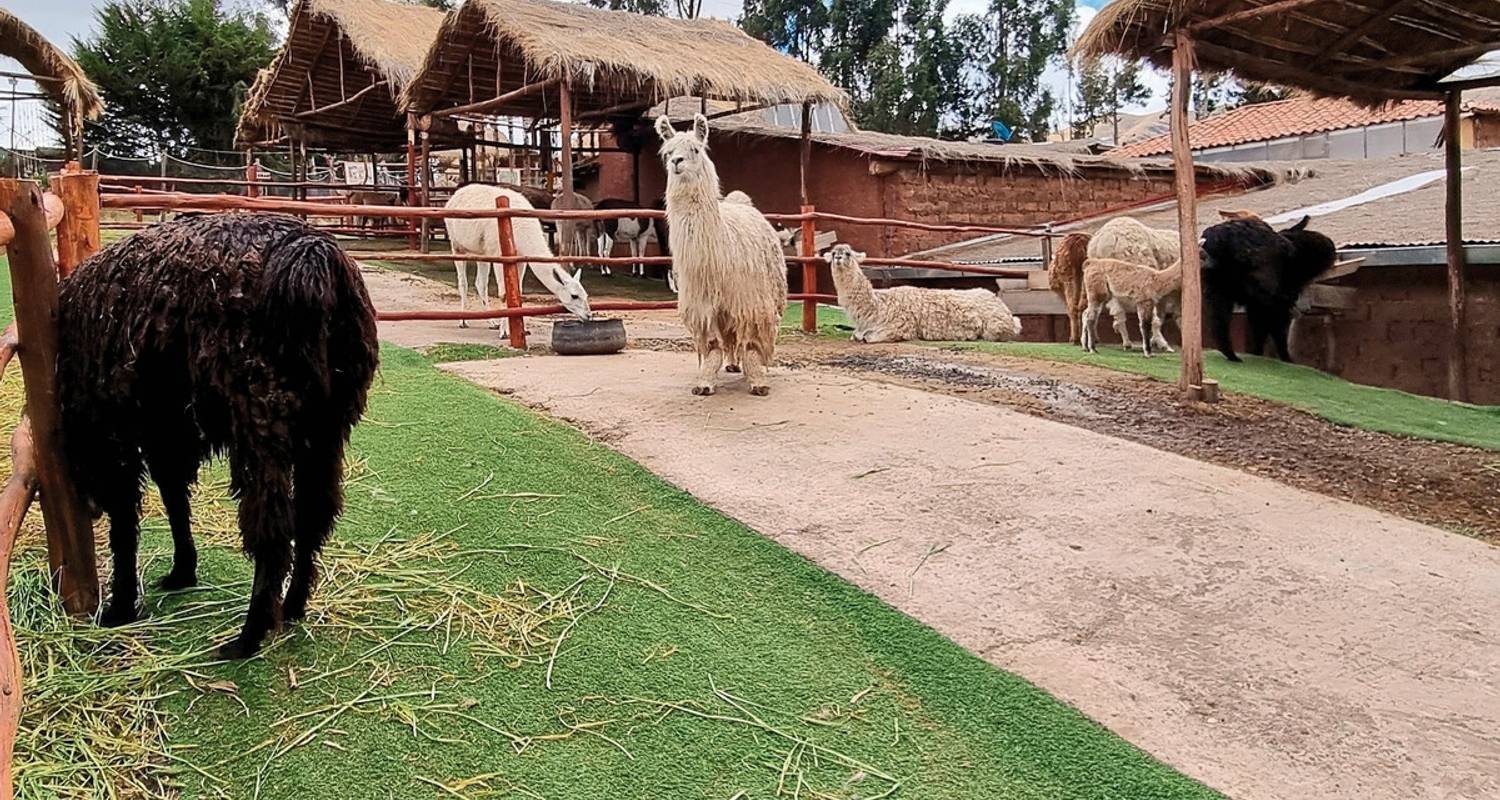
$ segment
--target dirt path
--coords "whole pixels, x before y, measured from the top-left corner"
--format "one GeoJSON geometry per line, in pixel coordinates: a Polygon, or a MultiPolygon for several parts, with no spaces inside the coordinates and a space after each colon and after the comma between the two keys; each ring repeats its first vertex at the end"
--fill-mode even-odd
{"type": "Polygon", "coordinates": [[[570,420],[684,489],[922,620],[992,662],[1027,677],[1150,752],[1233,796],[1252,798],[1480,798],[1500,795],[1500,581],[1500,548],[1268,480],[1016,411],[818,366],[777,370],[771,399],[750,398],[739,385],[704,400],[687,394],[694,359],[681,353],[630,351],[601,359],[534,358],[451,365],[453,371],[570,420]]]}

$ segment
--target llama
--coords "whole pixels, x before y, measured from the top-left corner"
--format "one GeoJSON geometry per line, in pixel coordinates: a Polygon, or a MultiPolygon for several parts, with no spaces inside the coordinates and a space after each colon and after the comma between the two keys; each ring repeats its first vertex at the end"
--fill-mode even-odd
{"type": "Polygon", "coordinates": [[[1011,339],[1020,333],[1022,325],[996,293],[981,288],[962,290],[935,289],[906,286],[875,290],[860,267],[865,255],[842,243],[831,248],[828,258],[840,305],[854,324],[853,341],[871,343],[913,340],[948,341],[980,340],[999,341],[1011,339]]]}
{"type": "MultiPolygon", "coordinates": [[[[558,264],[527,261],[520,275],[522,289],[527,271],[536,277],[570,313],[585,321],[591,317],[588,296],[581,282],[581,269],[571,275],[558,264]]],[[[500,255],[498,226],[495,219],[444,219],[451,250],[456,254],[500,255]]],[[[520,192],[486,184],[468,184],[454,192],[444,207],[450,209],[494,209],[496,197],[506,196],[512,208],[533,209],[532,205],[520,192]]],[[[539,220],[528,217],[512,217],[512,226],[517,254],[523,256],[552,256],[539,220]]],[[[475,287],[481,306],[489,310],[490,262],[477,262],[475,287]]],[[[461,310],[467,310],[468,261],[455,259],[461,310]]],[[[491,320],[491,327],[499,327],[499,320],[491,320]]],[[[467,327],[467,320],[460,322],[460,327],[467,327]]]]}
{"type": "Polygon", "coordinates": [[[1080,322],[1082,345],[1087,352],[1097,352],[1096,334],[1098,315],[1107,303],[1112,313],[1128,304],[1136,312],[1141,330],[1143,354],[1149,358],[1155,341],[1150,327],[1156,319],[1155,308],[1169,299],[1181,295],[1182,269],[1180,261],[1163,270],[1115,259],[1090,258],[1084,262],[1083,288],[1087,303],[1080,322]]]}
{"type": "Polygon", "coordinates": [[[1310,219],[1304,216],[1296,225],[1279,232],[1257,218],[1242,218],[1219,223],[1203,231],[1203,289],[1205,316],[1221,353],[1230,361],[1240,361],[1233,348],[1229,327],[1235,303],[1244,305],[1251,335],[1249,352],[1260,356],[1269,337],[1282,361],[1292,362],[1288,342],[1294,307],[1303,289],[1334,264],[1337,250],[1329,237],[1306,229],[1310,219]]]}
{"type": "MultiPolygon", "coordinates": [[[[599,254],[606,257],[610,255],[616,242],[622,240],[629,244],[632,259],[639,259],[643,257],[648,240],[655,235],[655,221],[649,218],[622,217],[600,220],[598,243],[599,254]]],[[[630,209],[636,207],[636,203],[616,198],[606,198],[597,202],[594,207],[600,210],[630,209]]],[[[646,276],[646,266],[638,262],[632,266],[632,276],[646,276]]],[[[603,275],[611,275],[611,270],[608,265],[601,265],[600,270],[603,275]]]]}
{"type": "MultiPolygon", "coordinates": [[[[1107,222],[1093,234],[1088,246],[1087,257],[1092,258],[1108,258],[1151,267],[1159,270],[1166,269],[1179,260],[1179,234],[1173,230],[1153,229],[1132,218],[1118,217],[1107,222]]],[[[1154,306],[1153,333],[1155,339],[1152,343],[1154,347],[1169,352],[1173,351],[1163,332],[1163,319],[1178,314],[1179,299],[1174,296],[1164,303],[1154,306]]],[[[1127,309],[1112,304],[1109,308],[1113,327],[1120,336],[1124,350],[1132,349],[1126,317],[1127,309]]]]}
{"type": "Polygon", "coordinates": [[[1063,301],[1069,320],[1069,343],[1080,343],[1079,324],[1086,302],[1082,289],[1082,279],[1083,265],[1088,256],[1087,251],[1091,236],[1086,233],[1069,233],[1058,244],[1048,269],[1049,288],[1063,301]]]}
{"type": "Polygon", "coordinates": [[[255,563],[249,610],[242,631],[218,651],[225,658],[249,657],[281,619],[303,618],[317,569],[316,558],[342,507],[343,453],[350,431],[361,416],[378,359],[375,316],[357,266],[344,255],[333,238],[292,217],[261,214],[220,214],[186,217],[159,224],[99,251],[60,284],[57,390],[73,479],[85,497],[110,517],[113,594],[100,622],[113,626],[136,620],[139,589],[136,568],[141,487],[147,472],[159,488],[174,542],[173,567],[158,584],[169,591],[195,585],[197,558],[190,529],[189,498],[203,460],[227,453],[244,550],[255,563]],[[290,567],[291,578],[283,603],[282,586],[290,567]]]}
{"type": "Polygon", "coordinates": [[[750,202],[722,198],[717,170],[707,153],[708,123],[703,114],[696,114],[690,131],[674,132],[669,117],[659,116],[655,128],[662,141],[660,153],[667,175],[666,209],[671,230],[681,317],[693,340],[701,371],[691,391],[696,395],[713,395],[717,375],[726,358],[744,370],[752,396],[769,395],[767,369],[773,358],[787,291],[785,261],[772,226],[750,202]]]}
{"type": "MultiPolygon", "coordinates": [[[[565,256],[591,256],[599,236],[597,220],[558,220],[556,224],[558,253],[565,256]]],[[[563,205],[568,196],[559,191],[551,203],[551,210],[592,210],[596,207],[586,195],[571,191],[571,205],[563,205]]]]}

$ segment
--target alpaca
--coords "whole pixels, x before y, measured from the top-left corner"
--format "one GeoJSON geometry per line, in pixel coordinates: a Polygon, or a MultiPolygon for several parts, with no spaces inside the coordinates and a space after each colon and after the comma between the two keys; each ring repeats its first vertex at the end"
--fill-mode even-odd
{"type": "Polygon", "coordinates": [[[110,517],[114,591],[100,622],[117,626],[137,619],[136,555],[142,486],[147,470],[159,488],[174,542],[173,566],[159,584],[169,590],[195,585],[197,558],[190,529],[189,496],[202,461],[227,453],[244,550],[255,562],[249,609],[242,632],[218,651],[226,659],[250,656],[279,621],[303,618],[317,569],[316,557],[342,508],[343,453],[350,431],[361,416],[378,359],[375,316],[357,266],[342,253],[333,238],[290,216],[233,213],[187,217],[161,223],[99,251],[60,284],[57,390],[72,477],[85,497],[110,517]],[[290,567],[291,579],[283,603],[281,587],[290,567]]]}
{"type": "Polygon", "coordinates": [[[906,286],[875,290],[860,267],[866,254],[854,251],[848,244],[838,244],[829,251],[828,258],[840,305],[854,324],[853,341],[871,343],[913,340],[946,341],[982,340],[999,341],[1012,339],[1020,333],[1022,325],[996,293],[981,288],[962,290],[935,289],[906,286]]]}
{"type": "Polygon", "coordinates": [[[1106,303],[1112,309],[1124,307],[1128,303],[1136,312],[1141,330],[1143,354],[1149,358],[1155,341],[1150,328],[1156,318],[1155,307],[1180,294],[1182,282],[1182,269],[1180,261],[1163,270],[1114,259],[1091,257],[1084,262],[1083,288],[1087,303],[1080,322],[1083,349],[1097,353],[1096,341],[1097,319],[1106,303]]]}
{"type": "Polygon", "coordinates": [[[1083,264],[1087,257],[1087,250],[1091,237],[1086,233],[1069,233],[1058,243],[1048,270],[1049,286],[1063,301],[1069,320],[1069,343],[1078,343],[1080,339],[1079,324],[1082,312],[1087,305],[1082,290],[1082,280],[1083,264]]]}
{"type": "MultiPolygon", "coordinates": [[[[556,224],[558,253],[565,256],[591,256],[599,238],[599,226],[597,220],[558,220],[556,224]]],[[[564,206],[566,196],[560,191],[551,202],[551,210],[592,210],[596,207],[586,195],[571,191],[571,205],[564,206]]]]}
{"type": "MultiPolygon", "coordinates": [[[[600,220],[598,243],[599,255],[607,257],[611,254],[615,243],[621,239],[629,244],[632,258],[639,259],[643,256],[648,240],[655,235],[655,221],[649,218],[624,217],[600,220]]],[[[596,202],[595,208],[601,210],[630,209],[637,208],[636,204],[626,200],[613,198],[607,198],[596,202]]],[[[632,275],[642,277],[646,276],[646,266],[638,262],[632,266],[632,275]]],[[[601,265],[600,270],[603,275],[611,275],[611,270],[608,265],[601,265]]]]}
{"type": "MultiPolygon", "coordinates": [[[[529,270],[566,309],[581,319],[588,320],[591,315],[587,293],[581,282],[581,269],[571,275],[558,264],[527,262],[519,275],[522,289],[529,270]]],[[[456,254],[500,255],[499,228],[495,219],[444,219],[451,250],[456,254]]],[[[451,209],[494,209],[496,197],[507,196],[511,208],[533,209],[531,203],[518,191],[482,184],[468,184],[454,192],[444,207],[451,209]]],[[[523,256],[551,256],[552,252],[543,233],[539,219],[527,217],[512,217],[512,226],[517,254],[523,256]]],[[[481,306],[489,310],[488,288],[492,266],[490,262],[477,262],[475,287],[481,306]]],[[[468,261],[455,259],[461,311],[467,309],[468,261]]],[[[499,328],[499,319],[491,321],[491,328],[499,328]]],[[[467,321],[460,321],[460,327],[467,327],[467,321]]]]}
{"type": "Polygon", "coordinates": [[[1242,218],[1219,223],[1203,231],[1203,289],[1205,316],[1221,353],[1230,361],[1238,361],[1230,335],[1230,322],[1235,303],[1244,305],[1250,332],[1250,353],[1261,356],[1268,337],[1274,343],[1279,359],[1292,362],[1288,342],[1294,307],[1303,289],[1334,264],[1337,250],[1329,237],[1306,229],[1310,218],[1305,216],[1289,229],[1277,231],[1258,218],[1242,218]]]}
{"type": "MultiPolygon", "coordinates": [[[[1134,219],[1120,216],[1107,222],[1093,234],[1088,246],[1087,257],[1092,258],[1109,258],[1160,269],[1166,269],[1180,259],[1178,231],[1150,228],[1134,219]]],[[[1178,298],[1174,297],[1154,307],[1153,327],[1154,347],[1169,352],[1174,351],[1165,338],[1163,319],[1178,315],[1178,298]]],[[[1132,349],[1126,317],[1127,309],[1111,304],[1109,308],[1113,327],[1120,336],[1124,350],[1132,349]]]]}
{"type": "Polygon", "coordinates": [[[660,153],[667,175],[666,209],[670,225],[681,318],[692,337],[701,372],[692,390],[695,395],[713,395],[715,378],[726,357],[744,370],[752,396],[768,395],[767,369],[773,359],[779,325],[785,305],[787,286],[784,257],[771,225],[750,202],[722,198],[717,170],[707,153],[708,123],[704,115],[696,114],[691,131],[675,132],[668,117],[659,117],[655,128],[662,141],[660,153]]]}

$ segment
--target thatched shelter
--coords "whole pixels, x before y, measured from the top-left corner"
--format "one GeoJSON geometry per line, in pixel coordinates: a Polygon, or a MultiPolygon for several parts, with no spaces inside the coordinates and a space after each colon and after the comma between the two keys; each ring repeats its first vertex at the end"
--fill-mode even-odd
{"type": "Polygon", "coordinates": [[[1462,240],[1460,123],[1462,89],[1500,84],[1500,73],[1467,80],[1451,80],[1449,76],[1500,46],[1500,13],[1494,0],[1116,0],[1099,12],[1074,46],[1074,56],[1088,58],[1114,54],[1172,67],[1174,87],[1171,110],[1173,153],[1178,176],[1179,214],[1184,271],[1183,368],[1179,384],[1191,397],[1202,383],[1200,304],[1195,197],[1191,175],[1192,157],[1187,128],[1187,105],[1193,70],[1228,73],[1245,82],[1278,84],[1372,104],[1394,99],[1445,99],[1447,238],[1451,324],[1449,359],[1449,397],[1460,400],[1467,397],[1467,356],[1465,308],[1465,257],[1462,240]]]}
{"type": "Polygon", "coordinates": [[[373,150],[400,149],[407,141],[405,117],[394,99],[418,71],[442,21],[443,12],[430,8],[385,0],[299,0],[290,11],[287,39],[269,67],[260,72],[244,105],[236,136],[241,147],[269,146],[289,140],[308,145],[373,150]]]}
{"type": "Polygon", "coordinates": [[[54,101],[61,111],[62,133],[69,157],[76,158],[81,150],[82,121],[96,118],[103,112],[103,105],[97,89],[77,63],[43,37],[34,29],[4,8],[0,8],[0,55],[9,56],[19,62],[44,93],[54,101]]]}

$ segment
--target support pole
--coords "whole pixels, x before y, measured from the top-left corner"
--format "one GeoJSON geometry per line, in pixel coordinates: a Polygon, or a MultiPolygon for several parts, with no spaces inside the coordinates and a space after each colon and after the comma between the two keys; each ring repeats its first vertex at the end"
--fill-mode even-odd
{"type": "Polygon", "coordinates": [[[802,106],[800,167],[799,171],[801,204],[807,206],[811,202],[808,189],[808,175],[810,167],[811,151],[811,110],[812,106],[810,102],[804,102],[802,106]]]}
{"type": "Polygon", "coordinates": [[[56,233],[58,256],[57,266],[60,276],[65,277],[101,248],[100,231],[99,179],[97,172],[83,172],[77,162],[68,162],[63,172],[55,176],[51,183],[53,191],[63,202],[65,211],[56,233]]]}
{"type": "MultiPolygon", "coordinates": [[[[406,204],[410,207],[417,206],[416,165],[416,118],[414,113],[407,113],[406,176],[405,182],[406,204]]],[[[408,220],[408,248],[414,250],[418,248],[418,228],[416,220],[408,220]]]]}
{"type": "Polygon", "coordinates": [[[258,164],[253,160],[245,166],[245,179],[247,182],[247,196],[253,198],[260,196],[258,172],[258,164]]]}
{"type": "Polygon", "coordinates": [[[1181,365],[1178,388],[1189,399],[1200,399],[1203,393],[1202,296],[1197,223],[1196,184],[1191,147],[1188,136],[1188,100],[1191,94],[1193,58],[1193,41],[1185,31],[1177,30],[1173,52],[1173,78],[1170,117],[1175,183],[1179,215],[1180,255],[1183,279],[1181,294],[1181,365]]]}
{"type": "MultiPolygon", "coordinates": [[[[816,256],[816,225],[814,220],[810,218],[802,221],[800,237],[800,254],[805,257],[816,256]]],[[[807,294],[815,294],[817,290],[817,264],[809,261],[802,264],[802,293],[807,294]]],[[[802,330],[806,333],[816,332],[817,301],[812,299],[803,300],[803,309],[802,330]]],[[[803,204],[800,209],[802,214],[809,215],[815,212],[815,206],[803,204]]]]}
{"type": "Polygon", "coordinates": [[[565,199],[563,209],[573,208],[572,195],[575,190],[572,137],[573,128],[572,117],[573,108],[570,88],[565,80],[559,84],[560,114],[560,133],[562,192],[565,199]]]}
{"type": "Polygon", "coordinates": [[[55,380],[58,349],[58,281],[39,188],[31,181],[0,180],[0,213],[8,213],[16,232],[8,247],[18,339],[25,343],[20,355],[26,395],[26,409],[33,428],[37,473],[47,537],[50,569],[65,610],[74,615],[92,615],[98,606],[99,588],[90,515],[68,473],[62,445],[62,431],[55,380]]]}
{"type": "Polygon", "coordinates": [[[1461,128],[1461,91],[1453,91],[1447,95],[1445,103],[1445,154],[1446,188],[1445,219],[1447,278],[1450,312],[1450,347],[1448,357],[1448,396],[1451,400],[1468,402],[1467,358],[1466,259],[1463,243],[1462,219],[1461,128]]]}
{"type": "MultiPolygon", "coordinates": [[[[502,274],[506,307],[510,309],[522,308],[522,298],[520,288],[519,264],[515,262],[507,262],[502,265],[502,274]]],[[[516,256],[516,248],[511,217],[506,216],[497,219],[501,256],[512,257],[516,256]]],[[[511,347],[524,351],[527,347],[525,323],[522,317],[516,316],[508,319],[509,340],[511,347]]],[[[506,209],[510,207],[509,198],[503,195],[495,197],[496,209],[506,209]]]]}
{"type": "MultiPolygon", "coordinates": [[[[424,207],[430,206],[430,193],[432,178],[432,171],[430,155],[430,136],[426,129],[420,131],[420,162],[419,166],[421,181],[421,195],[420,204],[424,207]]],[[[420,223],[420,250],[424,253],[429,252],[431,237],[430,220],[424,217],[420,223]]]]}

